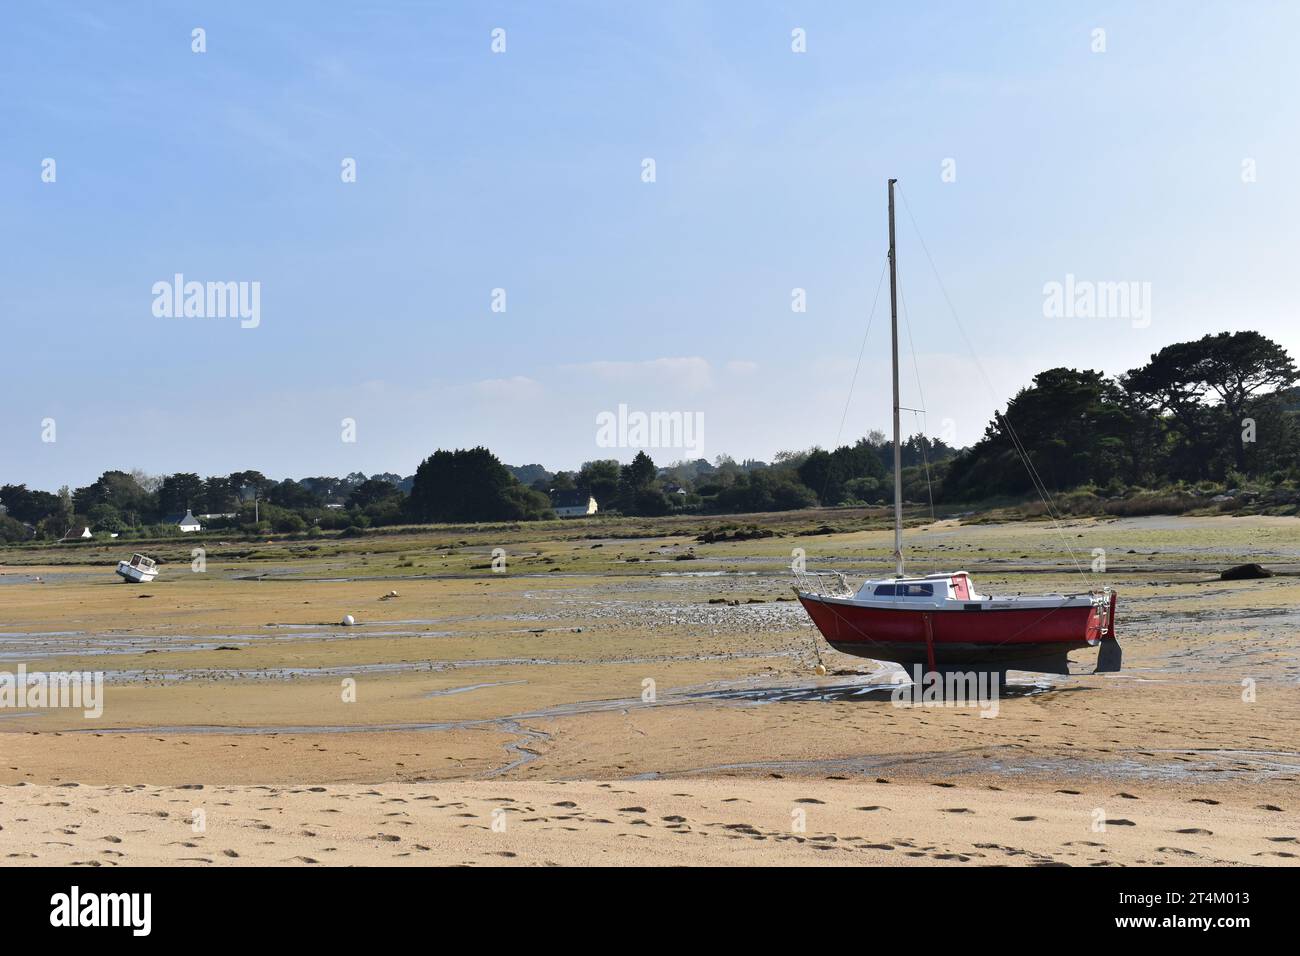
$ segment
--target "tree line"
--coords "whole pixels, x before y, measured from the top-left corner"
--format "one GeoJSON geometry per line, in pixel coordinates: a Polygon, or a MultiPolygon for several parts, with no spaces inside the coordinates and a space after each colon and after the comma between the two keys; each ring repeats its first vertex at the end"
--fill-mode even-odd
{"type": "Polygon", "coordinates": [[[1041,372],[988,425],[982,438],[942,468],[941,500],[966,501],[1032,493],[1035,485],[1026,458],[1048,492],[1087,488],[1112,497],[1139,490],[1197,486],[1240,488],[1252,481],[1272,487],[1296,488],[1300,447],[1300,401],[1295,364],[1284,348],[1256,331],[1216,334],[1164,347],[1144,365],[1112,378],[1099,371],[1056,368],[1041,372]]]}
{"type": "MultiPolygon", "coordinates": [[[[881,500],[893,492],[885,466],[892,461],[892,445],[877,432],[849,446],[778,454],[775,462],[696,459],[660,467],[642,450],[626,465],[614,459],[588,461],[577,470],[551,472],[539,464],[507,467],[486,447],[435,451],[407,478],[392,473],[274,480],[255,470],[203,478],[193,472],[154,477],[139,471],[106,471],[92,485],[53,493],[13,484],[0,485],[0,541],[55,540],[86,526],[96,535],[154,537],[180,534],[174,520],[189,510],[208,528],[256,533],[315,533],[412,523],[539,520],[554,517],[553,502],[567,494],[595,498],[601,513],[653,516],[682,512],[740,513],[881,500]]],[[[917,435],[903,445],[904,461],[941,460],[956,452],[946,444],[917,435]]]]}
{"type": "MultiPolygon", "coordinates": [[[[57,539],[76,526],[101,534],[156,536],[180,533],[170,519],[190,510],[212,529],[312,534],[406,523],[536,520],[554,517],[553,503],[563,496],[594,497],[602,513],[653,516],[677,513],[737,513],[885,503],[893,499],[893,443],[875,430],[852,444],[777,453],[772,463],[719,456],[658,466],[644,450],[626,464],[613,459],[588,461],[575,471],[550,471],[540,464],[506,466],[487,448],[436,450],[407,478],[393,473],[273,480],[255,470],[202,478],[194,472],[154,477],[139,471],[106,471],[90,486],[49,492],[12,484],[0,485],[0,540],[57,539]]],[[[1111,498],[1161,488],[1235,488],[1251,482],[1294,492],[1300,480],[1300,392],[1296,367],[1284,348],[1255,331],[1218,334],[1166,346],[1144,365],[1112,378],[1099,371],[1056,368],[1041,372],[994,417],[977,443],[963,450],[919,434],[901,445],[905,500],[959,503],[1081,489],[1111,498]]]]}

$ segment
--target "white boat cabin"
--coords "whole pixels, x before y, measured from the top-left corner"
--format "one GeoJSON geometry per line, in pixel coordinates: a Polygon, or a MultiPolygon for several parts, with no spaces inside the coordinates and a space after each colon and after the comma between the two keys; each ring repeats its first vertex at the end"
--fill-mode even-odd
{"type": "Polygon", "coordinates": [[[988,600],[987,596],[978,594],[967,571],[933,574],[922,578],[908,578],[865,581],[857,592],[855,600],[874,603],[896,603],[908,606],[941,606],[949,601],[962,602],[988,600]]]}
{"type": "Polygon", "coordinates": [[[115,572],[128,583],[150,583],[159,572],[156,563],[153,559],[141,554],[137,553],[132,555],[131,559],[119,561],[115,572]]]}
{"type": "Polygon", "coordinates": [[[968,572],[961,571],[952,573],[937,573],[923,577],[874,580],[865,581],[850,600],[854,605],[922,610],[927,609],[967,610],[1030,609],[1060,607],[1087,604],[1105,604],[1109,597],[1108,593],[1097,593],[1018,595],[1003,595],[981,594],[977,592],[968,572]]]}

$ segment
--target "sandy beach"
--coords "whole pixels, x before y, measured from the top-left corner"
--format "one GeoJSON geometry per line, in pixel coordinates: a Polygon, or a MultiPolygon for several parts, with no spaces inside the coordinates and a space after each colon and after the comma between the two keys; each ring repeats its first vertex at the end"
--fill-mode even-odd
{"type": "Polygon", "coordinates": [[[1206,517],[1068,521],[1061,534],[1045,523],[917,523],[909,532],[911,568],[963,567],[994,592],[1081,588],[1062,540],[1084,555],[1105,549],[1105,582],[1119,588],[1123,673],[1093,676],[1094,652],[1076,652],[1070,676],[1014,674],[993,718],[971,708],[894,706],[894,668],[830,652],[790,597],[789,554],[803,547],[810,564],[858,575],[883,569],[889,537],[877,514],[830,512],[760,520],[773,536],[707,544],[697,539],[707,521],[550,522],[543,525],[436,529],[317,542],[207,544],[206,569],[193,572],[188,541],[159,548],[164,570],[152,585],[117,585],[110,570],[117,553],[97,545],[10,551],[0,569],[0,670],[103,672],[103,715],[63,709],[0,709],[0,856],[7,864],[654,864],[1247,865],[1295,863],[1300,841],[1300,689],[1295,627],[1300,598],[1300,531],[1295,519],[1206,517]],[[1279,573],[1269,580],[1220,582],[1219,570],[1255,560],[1279,573]],[[506,573],[490,570],[493,547],[508,552],[506,573]]]}
{"type": "Polygon", "coordinates": [[[902,784],[873,780],[691,778],[653,781],[448,781],[443,783],[311,786],[30,786],[5,788],[0,850],[6,862],[48,865],[610,865],[907,865],[950,864],[1030,866],[1245,865],[1295,860],[1295,813],[1224,804],[1147,787],[1133,792],[1021,789],[1009,792],[991,784],[902,784]],[[1102,808],[1111,815],[1103,829],[1093,828],[1094,813],[1102,808]]]}

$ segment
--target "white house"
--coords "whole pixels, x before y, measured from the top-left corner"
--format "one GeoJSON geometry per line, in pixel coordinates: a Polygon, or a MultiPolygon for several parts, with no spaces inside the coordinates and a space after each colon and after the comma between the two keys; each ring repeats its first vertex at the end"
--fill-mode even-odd
{"type": "Polygon", "coordinates": [[[175,515],[168,517],[165,521],[166,524],[172,524],[178,526],[182,533],[198,532],[202,529],[201,523],[193,516],[191,510],[187,509],[183,517],[175,515]]]}
{"type": "Polygon", "coordinates": [[[579,517],[591,515],[597,513],[598,508],[597,501],[593,496],[576,491],[556,491],[551,494],[552,507],[557,517],[579,517]]]}

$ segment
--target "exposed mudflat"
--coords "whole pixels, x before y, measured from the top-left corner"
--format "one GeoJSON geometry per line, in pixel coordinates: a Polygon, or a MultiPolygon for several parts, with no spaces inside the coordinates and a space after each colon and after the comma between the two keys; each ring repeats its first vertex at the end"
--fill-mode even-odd
{"type": "Polygon", "coordinates": [[[0,711],[0,852],[11,862],[367,862],[530,863],[595,861],[712,862],[743,845],[756,862],[1285,863],[1295,860],[1300,813],[1300,520],[1228,517],[1135,519],[961,526],[949,521],[908,531],[910,566],[917,571],[966,568],[982,589],[1003,593],[1118,588],[1124,672],[1092,676],[1095,652],[1076,652],[1071,676],[1013,674],[994,715],[962,707],[896,707],[894,667],[830,652],[791,597],[790,549],[804,548],[810,568],[832,567],[854,577],[883,571],[890,544],[887,528],[814,535],[773,522],[782,536],[702,545],[691,535],[589,536],[586,523],[415,534],[305,546],[212,547],[204,574],[176,556],[151,585],[117,584],[108,552],[78,566],[61,553],[7,552],[0,570],[0,671],[102,671],[106,683],[103,715],[16,706],[0,711]],[[1280,574],[1260,581],[1220,582],[1219,570],[1253,560],[1280,574]],[[191,784],[201,784],[210,829],[206,840],[190,835],[191,784]],[[512,808],[501,846],[487,806],[497,786],[512,808]],[[273,838],[247,822],[274,793],[273,838]],[[510,555],[505,575],[480,567],[498,545],[510,555]],[[546,808],[544,796],[569,789],[579,809],[546,808]],[[1097,809],[1132,823],[1094,829],[1097,809]],[[81,839],[102,825],[121,845],[81,839]],[[1103,548],[1106,571],[1085,573],[1103,548]],[[619,807],[644,806],[636,824],[619,807]]]}

